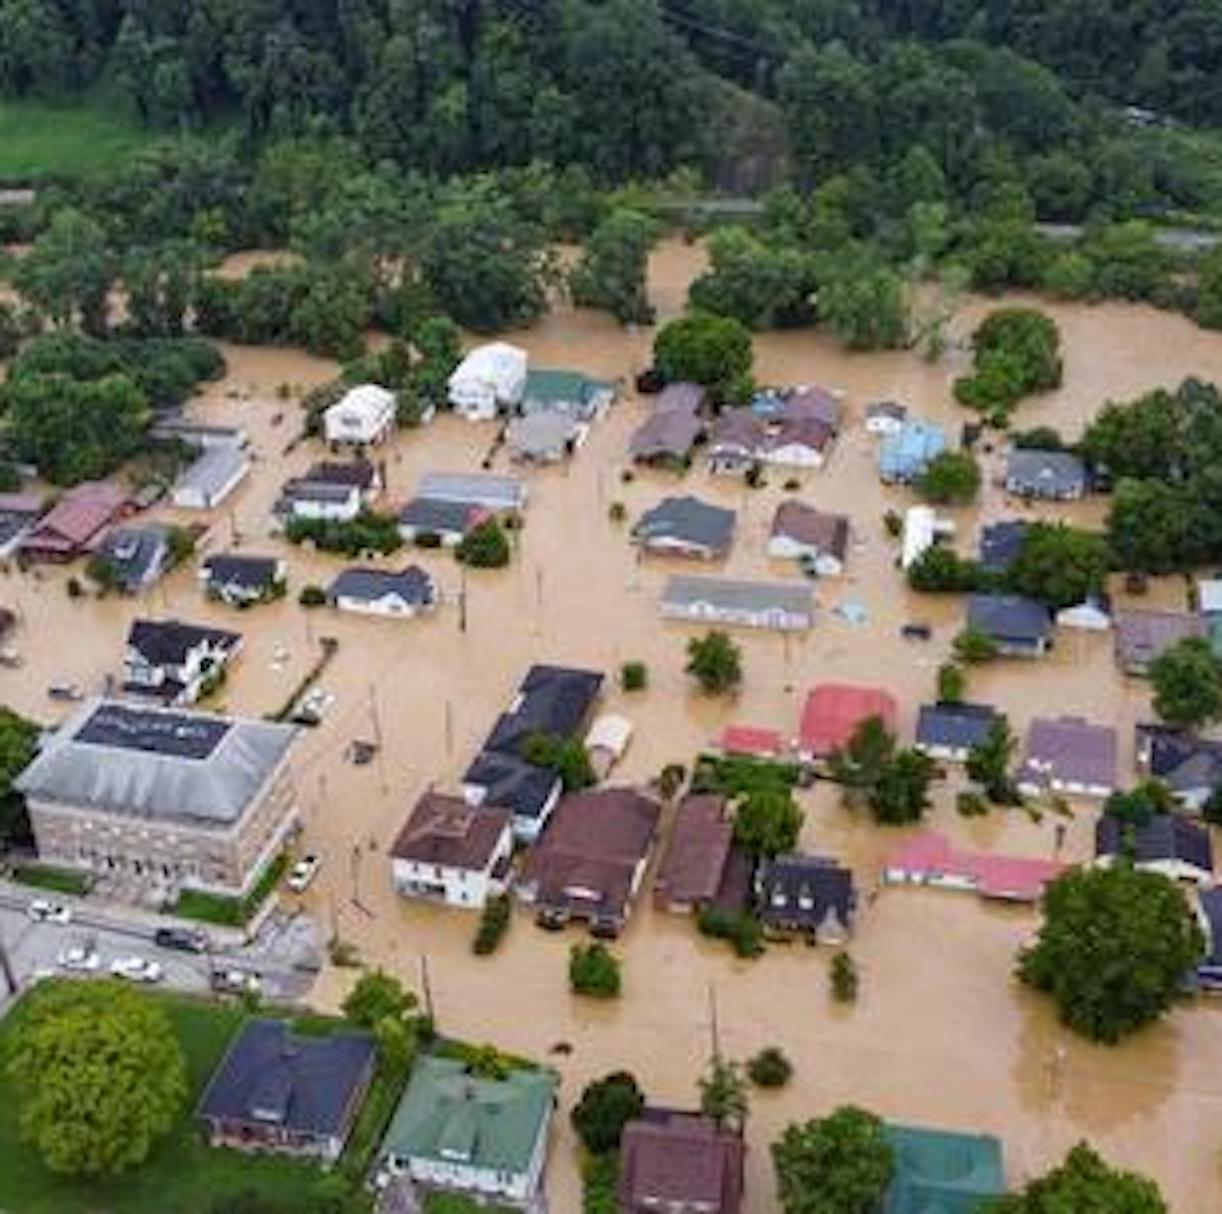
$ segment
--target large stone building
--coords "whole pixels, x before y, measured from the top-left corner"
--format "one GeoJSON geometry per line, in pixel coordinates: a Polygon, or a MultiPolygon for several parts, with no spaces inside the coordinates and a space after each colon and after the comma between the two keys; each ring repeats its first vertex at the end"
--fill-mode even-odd
{"type": "Polygon", "coordinates": [[[16,784],[26,797],[40,857],[48,863],[86,870],[115,881],[143,897],[172,897],[183,887],[236,896],[247,893],[298,823],[298,811],[287,761],[296,730],[284,725],[95,699],[85,704],[52,735],[16,784]]]}

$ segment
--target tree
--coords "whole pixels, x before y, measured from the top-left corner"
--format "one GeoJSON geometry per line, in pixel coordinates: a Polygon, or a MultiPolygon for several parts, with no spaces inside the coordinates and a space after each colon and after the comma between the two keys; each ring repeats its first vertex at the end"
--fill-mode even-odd
{"type": "Polygon", "coordinates": [[[739,1064],[714,1054],[699,1082],[701,1112],[715,1122],[719,1128],[728,1128],[739,1135],[743,1132],[749,1109],[749,1100],[746,1082],[739,1064]]]}
{"type": "Polygon", "coordinates": [[[496,518],[491,518],[478,525],[462,539],[455,549],[456,560],[475,568],[500,568],[506,566],[511,558],[511,548],[503,526],[496,518]]]}
{"type": "Polygon", "coordinates": [[[996,658],[998,654],[998,646],[991,636],[977,629],[966,627],[954,639],[952,647],[956,658],[959,662],[969,665],[986,663],[996,658]]]}
{"type": "Polygon", "coordinates": [[[933,544],[924,551],[918,559],[909,566],[907,573],[908,584],[915,590],[925,593],[963,593],[986,588],[988,577],[977,562],[961,557],[952,549],[939,544],[933,544]]]}
{"type": "Polygon", "coordinates": [[[696,679],[704,693],[711,695],[720,694],[733,690],[741,683],[742,675],[741,654],[739,648],[726,633],[712,629],[702,638],[691,638],[687,644],[688,659],[686,673],[696,679]]]}
{"type": "Polygon", "coordinates": [[[965,766],[967,776],[983,786],[990,801],[996,804],[1012,804],[1018,797],[1010,773],[1010,769],[1017,742],[1006,717],[998,717],[991,726],[984,740],[969,751],[965,766]]]}
{"type": "Polygon", "coordinates": [[[1103,812],[1128,826],[1143,827],[1153,817],[1174,812],[1176,807],[1175,798],[1168,786],[1158,780],[1145,780],[1127,792],[1116,791],[1104,801],[1103,812]]]}
{"type": "Polygon", "coordinates": [[[765,1088],[777,1088],[785,1086],[793,1076],[793,1066],[783,1050],[773,1045],[762,1049],[750,1059],[747,1065],[748,1078],[757,1086],[765,1088]]]}
{"type": "Polygon", "coordinates": [[[696,311],[669,322],[660,329],[654,343],[654,361],[665,382],[689,381],[706,386],[718,403],[738,403],[746,394],[753,362],[752,336],[743,324],[732,318],[696,311]]]}
{"type": "Polygon", "coordinates": [[[645,215],[628,209],[618,209],[602,222],[587,241],[582,260],[569,276],[569,286],[575,302],[583,306],[600,308],[609,312],[623,324],[651,324],[654,318],[654,310],[648,300],[646,284],[649,251],[659,235],[657,222],[645,215]]]}
{"type": "Polygon", "coordinates": [[[887,728],[885,722],[879,716],[873,716],[859,723],[845,747],[833,753],[829,762],[830,775],[840,783],[849,799],[867,798],[878,785],[895,755],[896,747],[895,737],[887,728]]]}
{"type": "Polygon", "coordinates": [[[645,662],[635,660],[622,663],[620,677],[621,686],[624,691],[629,692],[644,690],[648,683],[648,668],[645,662]]]}
{"type": "Polygon", "coordinates": [[[940,772],[933,758],[919,750],[908,748],[900,751],[886,764],[877,782],[868,794],[867,801],[877,823],[889,825],[902,825],[919,821],[931,803],[929,795],[930,786],[940,772]]]}
{"type": "Polygon", "coordinates": [[[895,1166],[893,1151],[884,1135],[882,1121],[875,1115],[854,1106],[841,1106],[828,1116],[788,1126],[771,1150],[778,1183],[778,1193],[784,1214],[867,1214],[876,1209],[893,1175],[895,1166]]]}
{"type": "Polygon", "coordinates": [[[590,1154],[599,1155],[616,1150],[619,1146],[624,1126],[642,1114],[645,1107],[645,1096],[633,1075],[624,1071],[616,1071],[587,1085],[570,1115],[573,1128],[590,1154]]]}
{"type": "Polygon", "coordinates": [[[955,380],[954,395],[962,403],[1003,421],[1023,396],[1056,388],[1060,385],[1063,373],[1059,331],[1051,318],[1033,309],[1007,308],[990,313],[973,334],[974,373],[955,380]]]}
{"type": "Polygon", "coordinates": [[[978,495],[981,482],[981,474],[979,466],[969,451],[946,450],[940,453],[931,460],[917,481],[916,488],[925,500],[933,503],[963,505],[971,503],[978,495]]]}
{"type": "Polygon", "coordinates": [[[142,1163],[155,1143],[172,1127],[182,1109],[188,1092],[183,1052],[163,1011],[146,996],[114,980],[54,984],[40,990],[12,1027],[7,1071],[14,1088],[21,1136],[39,1153],[51,1171],[73,1175],[111,1176],[142,1163]]]}
{"type": "Polygon", "coordinates": [[[1080,1143],[1070,1151],[1063,1164],[1043,1176],[1030,1181],[1020,1193],[1001,1198],[989,1206],[990,1214],[1058,1214],[1062,1211],[1071,1211],[1075,1214],[1168,1214],[1168,1208],[1156,1184],[1140,1174],[1112,1168],[1085,1143],[1080,1143]]]}
{"type": "Polygon", "coordinates": [[[961,667],[953,663],[943,663],[939,668],[937,676],[937,694],[939,702],[955,704],[962,702],[966,689],[966,677],[961,667]]]}
{"type": "Polygon", "coordinates": [[[830,984],[833,998],[839,1003],[851,1003],[856,1000],[859,986],[859,977],[855,961],[848,952],[838,952],[833,956],[830,968],[830,984]]]}
{"type": "Polygon", "coordinates": [[[767,858],[792,851],[799,838],[804,818],[803,811],[787,790],[758,789],[746,793],[735,807],[733,829],[735,842],[752,856],[767,858]]]}
{"type": "Polygon", "coordinates": [[[379,968],[363,972],[344,1000],[342,1006],[345,1018],[361,1028],[374,1029],[386,1021],[406,1023],[414,1018],[417,1007],[417,998],[395,977],[379,968]]]}
{"type": "Polygon", "coordinates": [[[1186,455],[1185,442],[1184,412],[1175,395],[1160,388],[1128,403],[1107,402],[1086,427],[1079,445],[1081,454],[1091,467],[1114,481],[1124,478],[1170,480],[1177,475],[1186,455]]]}
{"type": "Polygon", "coordinates": [[[533,732],[523,739],[520,753],[525,760],[535,766],[553,770],[560,776],[565,792],[573,792],[588,788],[596,782],[596,777],[582,738],[533,732]]]}
{"type": "Polygon", "coordinates": [[[1200,927],[1180,888],[1167,878],[1122,864],[1105,869],[1073,870],[1046,888],[1043,903],[1043,921],[1036,942],[1020,954],[1018,974],[1027,984],[1053,997],[1063,1023],[1087,1037],[1110,1045],[1163,1015],[1181,992],[1183,980],[1203,955],[1204,942],[1200,927]]]}
{"type": "Polygon", "coordinates": [[[1222,249],[1215,249],[1200,263],[1197,273],[1197,299],[1195,317],[1198,324],[1207,329],[1222,329],[1222,249]]]}
{"type": "Polygon", "coordinates": [[[18,264],[14,276],[14,284],[23,296],[59,327],[78,325],[91,335],[103,336],[108,328],[108,297],[116,272],[115,260],[105,233],[96,220],[80,211],[67,208],[55,212],[48,227],[18,264]]]}
{"type": "Polygon", "coordinates": [[[13,781],[35,757],[39,735],[39,726],[6,707],[0,707],[0,851],[11,845],[29,845],[32,841],[32,834],[24,797],[13,788],[13,781]]]}
{"type": "Polygon", "coordinates": [[[728,227],[715,230],[708,242],[710,268],[692,283],[689,294],[691,308],[736,319],[751,329],[789,327],[813,320],[812,298],[816,284],[812,260],[808,254],[787,244],[767,243],[743,227],[728,227]]]}
{"type": "Polygon", "coordinates": [[[860,351],[899,348],[905,345],[909,336],[910,318],[904,283],[898,274],[888,267],[863,265],[858,258],[837,259],[831,266],[823,268],[816,303],[819,319],[829,327],[850,350],[860,351]]]}
{"type": "Polygon", "coordinates": [[[1191,637],[1182,640],[1158,656],[1150,665],[1149,674],[1154,690],[1153,705],[1160,718],[1174,725],[1197,726],[1222,718],[1222,667],[1213,655],[1209,640],[1199,637],[1191,637]]]}
{"type": "Polygon", "coordinates": [[[1194,533],[1195,504],[1190,492],[1177,485],[1166,484],[1158,480],[1121,479],[1114,490],[1107,520],[1108,542],[1120,567],[1125,570],[1153,574],[1167,573],[1189,568],[1198,556],[1194,533]]]}
{"type": "Polygon", "coordinates": [[[603,999],[616,998],[621,990],[621,970],[619,961],[604,944],[596,941],[588,944],[574,944],[570,952],[569,975],[571,989],[576,993],[603,999]]]}
{"type": "Polygon", "coordinates": [[[1026,528],[1018,551],[1006,574],[1006,582],[1011,591],[1039,600],[1054,611],[1082,602],[1103,590],[1111,564],[1111,554],[1106,540],[1101,536],[1065,525],[1036,522],[1026,528]]]}

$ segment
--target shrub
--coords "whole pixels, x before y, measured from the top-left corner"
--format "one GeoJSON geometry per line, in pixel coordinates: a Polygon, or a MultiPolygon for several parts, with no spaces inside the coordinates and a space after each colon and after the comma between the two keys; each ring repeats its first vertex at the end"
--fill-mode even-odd
{"type": "Polygon", "coordinates": [[[301,606],[307,608],[313,608],[325,605],[328,597],[322,587],[314,584],[310,584],[302,588],[297,599],[301,606]]]}
{"type": "Polygon", "coordinates": [[[858,993],[859,981],[857,968],[850,954],[846,952],[839,952],[833,957],[830,972],[830,983],[832,995],[837,1002],[850,1003],[856,1000],[858,993]]]}
{"type": "Polygon", "coordinates": [[[616,998],[621,992],[621,968],[618,959],[600,941],[587,944],[574,944],[571,950],[569,968],[570,988],[576,993],[603,999],[616,998]]]}
{"type": "Polygon", "coordinates": [[[608,1154],[618,1149],[625,1125],[640,1115],[645,1106],[645,1096],[633,1075],[624,1071],[617,1071],[588,1084],[569,1116],[574,1129],[587,1151],[596,1156],[608,1154]]]}
{"type": "Polygon", "coordinates": [[[701,909],[697,918],[697,926],[701,934],[728,942],[737,956],[743,959],[752,959],[764,953],[763,929],[760,922],[750,911],[737,912],[709,905],[701,909]]]}
{"type": "Polygon", "coordinates": [[[511,554],[510,545],[503,526],[494,517],[481,524],[466,535],[455,550],[456,558],[461,562],[475,568],[501,568],[509,563],[511,554]]]}
{"type": "Polygon", "coordinates": [[[643,661],[630,661],[624,663],[621,668],[621,687],[626,692],[644,690],[648,682],[648,667],[643,661]]]}
{"type": "Polygon", "coordinates": [[[476,955],[484,956],[493,953],[499,945],[509,925],[511,917],[511,905],[508,895],[500,894],[489,897],[482,911],[478,928],[473,944],[473,950],[476,955]]]}
{"type": "Polygon", "coordinates": [[[612,502],[609,508],[608,515],[611,522],[618,524],[623,523],[627,516],[627,509],[624,503],[620,501],[612,502]]]}
{"type": "Polygon", "coordinates": [[[752,1082],[758,1086],[768,1088],[778,1088],[788,1083],[793,1074],[793,1066],[781,1049],[773,1045],[763,1049],[748,1062],[747,1073],[752,1082]]]}
{"type": "Polygon", "coordinates": [[[962,817],[975,817],[987,815],[989,806],[987,799],[978,792],[965,790],[957,793],[956,798],[956,810],[962,817]]]}

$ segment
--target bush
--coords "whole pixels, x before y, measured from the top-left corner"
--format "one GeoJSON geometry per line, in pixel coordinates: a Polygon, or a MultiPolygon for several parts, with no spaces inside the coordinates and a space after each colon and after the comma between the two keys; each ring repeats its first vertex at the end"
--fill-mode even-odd
{"type": "Polygon", "coordinates": [[[1010,308],[991,313],[977,329],[972,338],[975,355],[974,373],[955,380],[954,395],[959,402],[1003,422],[1021,398],[1031,393],[1048,391],[1060,385],[1063,373],[1059,332],[1052,318],[1032,309],[1010,308]]]}
{"type": "Polygon", "coordinates": [[[793,1066],[781,1049],[773,1046],[764,1048],[747,1063],[747,1073],[752,1082],[760,1087],[777,1088],[786,1085],[792,1076],[793,1066]]]}
{"type": "Polygon", "coordinates": [[[938,701],[945,703],[962,703],[966,688],[966,678],[961,667],[953,663],[944,663],[939,668],[937,678],[937,685],[938,701]]]}
{"type": "Polygon", "coordinates": [[[624,1071],[617,1071],[587,1085],[569,1117],[574,1129],[587,1151],[596,1156],[605,1155],[617,1150],[626,1124],[640,1115],[645,1106],[645,1096],[633,1075],[624,1071]]]}
{"type": "Polygon", "coordinates": [[[760,956],[765,950],[762,924],[754,915],[747,911],[736,912],[710,905],[700,909],[697,919],[697,926],[701,934],[728,942],[737,956],[743,959],[750,959],[760,956]]]}
{"type": "Polygon", "coordinates": [[[298,601],[301,606],[307,608],[313,608],[325,605],[327,601],[327,595],[321,586],[310,584],[303,587],[299,594],[298,601]]]}
{"type": "Polygon", "coordinates": [[[846,952],[839,952],[833,957],[830,970],[830,983],[832,995],[837,1002],[850,1003],[856,1000],[858,993],[859,981],[857,968],[851,955],[846,952]]]}
{"type": "Polygon", "coordinates": [[[967,817],[977,817],[987,815],[989,807],[988,799],[977,792],[964,790],[957,793],[956,798],[956,809],[960,816],[967,817]]]}
{"type": "Polygon", "coordinates": [[[478,928],[473,944],[474,953],[481,956],[488,955],[495,951],[508,928],[511,917],[511,904],[508,895],[500,894],[489,897],[482,911],[478,928]]]}
{"type": "Polygon", "coordinates": [[[624,663],[621,668],[621,688],[626,692],[644,690],[648,682],[648,669],[645,663],[641,661],[630,661],[624,663]]]}
{"type": "Polygon", "coordinates": [[[354,557],[366,552],[374,552],[386,555],[396,552],[403,544],[395,516],[380,514],[366,510],[349,522],[294,518],[287,523],[285,536],[293,545],[310,541],[318,550],[354,557]]]}
{"type": "Polygon", "coordinates": [[[500,568],[508,565],[511,555],[510,545],[503,526],[495,519],[489,519],[474,529],[462,539],[455,551],[456,558],[461,562],[475,568],[500,568]]]}
{"type": "Polygon", "coordinates": [[[625,505],[622,501],[616,501],[609,506],[608,516],[611,522],[618,524],[623,523],[627,516],[627,509],[625,505]]]}
{"type": "Polygon", "coordinates": [[[617,998],[621,990],[621,970],[619,961],[600,941],[587,944],[574,944],[571,950],[569,968],[570,986],[573,992],[601,999],[617,998]]]}
{"type": "Polygon", "coordinates": [[[955,657],[961,662],[967,664],[981,664],[994,660],[998,655],[998,646],[991,636],[971,628],[965,628],[954,638],[953,647],[955,657]]]}

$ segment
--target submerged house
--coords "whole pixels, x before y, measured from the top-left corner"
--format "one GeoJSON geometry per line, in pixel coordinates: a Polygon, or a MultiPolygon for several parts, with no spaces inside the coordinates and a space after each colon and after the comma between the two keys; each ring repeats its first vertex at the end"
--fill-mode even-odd
{"type": "Polygon", "coordinates": [[[980,593],[968,596],[967,628],[988,637],[993,642],[1000,656],[1030,658],[1042,656],[1052,645],[1053,621],[1050,611],[1041,603],[1021,595],[980,593]]]}
{"type": "Polygon", "coordinates": [[[419,566],[409,566],[399,571],[360,567],[352,567],[345,570],[332,582],[326,592],[329,603],[340,610],[386,617],[409,618],[432,611],[438,603],[438,590],[433,578],[419,566]]]}
{"type": "Polygon", "coordinates": [[[661,602],[661,613],[664,618],[786,631],[800,631],[810,628],[813,618],[813,596],[808,584],[797,582],[761,582],[712,577],[683,575],[668,578],[661,602]]]}
{"type": "Polygon", "coordinates": [[[613,383],[593,379],[578,371],[555,369],[528,370],[518,410],[524,418],[539,414],[552,414],[566,417],[577,423],[589,424],[602,417],[614,402],[617,388],[613,383]]]}
{"type": "Polygon", "coordinates": [[[1140,824],[1128,824],[1110,813],[1104,813],[1098,819],[1095,830],[1095,851],[1098,865],[1107,866],[1126,858],[1138,869],[1158,873],[1172,880],[1212,886],[1214,880],[1212,842],[1208,828],[1177,814],[1157,814],[1140,824]]]}
{"type": "Polygon", "coordinates": [[[1020,857],[955,848],[947,837],[936,831],[923,831],[908,839],[889,855],[883,868],[882,879],[887,884],[921,886],[974,893],[984,898],[1027,904],[1038,902],[1047,886],[1068,870],[1062,862],[1033,857],[1020,857]]]}
{"type": "Polygon", "coordinates": [[[26,533],[19,546],[19,555],[26,560],[63,563],[97,550],[106,529],[130,512],[130,503],[127,493],[118,486],[109,482],[83,482],[66,491],[50,510],[26,533]]]}
{"type": "Polygon", "coordinates": [[[830,857],[790,854],[766,860],[756,874],[756,911],[765,927],[775,931],[803,935],[818,943],[837,945],[845,943],[849,937],[857,901],[852,872],[830,857]]]}
{"type": "Polygon", "coordinates": [[[527,382],[528,356],[524,350],[503,342],[495,342],[472,348],[453,371],[448,381],[448,398],[456,414],[472,421],[492,420],[501,412],[515,409],[523,398],[527,382]]]}
{"type": "Polygon", "coordinates": [[[217,681],[242,644],[240,633],[194,625],[175,620],[158,621],[138,618],[129,627],[124,662],[124,691],[129,694],[151,697],[167,705],[188,705],[196,702],[206,687],[217,681]]]}
{"type": "Polygon", "coordinates": [[[1116,791],[1118,752],[1116,731],[1111,727],[1092,724],[1079,717],[1066,716],[1057,718],[1034,718],[1029,725],[1022,762],[1017,775],[1017,787],[1024,796],[1037,796],[1046,792],[1104,799],[1116,791]]]}
{"type": "Polygon", "coordinates": [[[1003,482],[1007,491],[1017,496],[1032,499],[1063,500],[1076,500],[1085,496],[1088,486],[1088,476],[1084,463],[1070,452],[1014,448],[1009,453],[1003,482]]]}
{"type": "Polygon", "coordinates": [[[204,1091],[197,1112],[210,1145],[250,1151],[268,1151],[334,1163],[341,1155],[373,1076],[377,1049],[372,1033],[341,1031],[321,1036],[297,1034],[288,1021],[257,1018],[245,1022],[204,1091]]]}
{"type": "Polygon", "coordinates": [[[1208,624],[1202,617],[1181,612],[1142,609],[1118,611],[1115,617],[1115,655],[1117,664],[1124,673],[1136,676],[1148,676],[1152,664],[1166,651],[1184,640],[1191,638],[1208,638],[1208,624]]]}
{"type": "Polygon", "coordinates": [[[921,477],[932,460],[947,448],[946,434],[940,427],[917,419],[907,418],[897,432],[886,435],[879,449],[878,464],[880,477],[885,483],[910,484],[921,477]]]}
{"type": "Polygon", "coordinates": [[[199,575],[209,596],[235,606],[246,606],[273,598],[283,590],[286,579],[286,567],[283,560],[273,557],[229,553],[210,556],[201,561],[199,575]]]}
{"type": "Polygon", "coordinates": [[[802,761],[807,763],[826,758],[846,746],[862,723],[873,718],[879,719],[888,731],[893,733],[898,715],[898,708],[894,697],[884,690],[873,687],[834,683],[816,686],[808,695],[804,705],[799,728],[799,753],[802,761]]]}
{"type": "Polygon", "coordinates": [[[894,1170],[883,1199],[880,1214],[975,1214],[988,1208],[1007,1192],[1001,1144],[993,1136],[951,1132],[887,1122],[882,1132],[892,1152],[894,1170]]]}
{"type": "Polygon", "coordinates": [[[736,516],[733,510],[711,505],[689,495],[680,497],[668,497],[642,515],[632,529],[632,540],[651,553],[712,560],[726,556],[733,542],[736,516]]]}
{"type": "Polygon", "coordinates": [[[158,581],[169,569],[173,560],[167,527],[157,524],[142,526],[122,526],[109,531],[99,545],[89,569],[91,576],[96,575],[106,584],[126,594],[138,594],[158,581]]]}
{"type": "Polygon", "coordinates": [[[974,749],[986,741],[995,725],[1003,719],[993,706],[964,702],[940,701],[934,704],[922,705],[919,711],[915,747],[935,759],[949,762],[964,763],[974,749]]]}
{"type": "Polygon", "coordinates": [[[241,445],[234,444],[205,446],[196,458],[179,476],[171,492],[171,501],[179,509],[208,510],[215,509],[236,489],[249,472],[250,460],[248,453],[241,445]]]}
{"type": "Polygon", "coordinates": [[[749,857],[734,845],[733,826],[725,797],[718,794],[689,794],[678,803],[670,834],[654,879],[653,896],[656,907],[675,913],[694,913],[711,906],[740,911],[749,897],[752,864],[749,857]]]}
{"type": "Polygon", "coordinates": [[[810,567],[820,576],[837,576],[843,572],[847,557],[850,531],[848,517],[824,512],[797,500],[788,500],[779,504],[773,519],[767,551],[772,559],[795,559],[810,567]]]}
{"type": "Polygon", "coordinates": [[[207,1086],[197,1112],[210,1144],[242,1150],[263,1150],[332,1162],[339,1158],[372,1078],[376,1049],[373,1037],[368,1033],[339,1032],[325,1036],[296,1035],[288,1021],[255,1019],[245,1023],[207,1086]]]}
{"type": "Polygon", "coordinates": [[[326,442],[332,445],[367,446],[378,444],[388,437],[396,423],[397,401],[394,393],[379,385],[367,383],[353,387],[337,402],[325,410],[323,416],[323,429],[326,442]]]}
{"type": "Polygon", "coordinates": [[[742,1135],[718,1126],[712,1118],[696,1113],[649,1107],[624,1127],[620,1148],[618,1178],[619,1212],[632,1214],[740,1214],[744,1184],[745,1144],[742,1135]]]}

